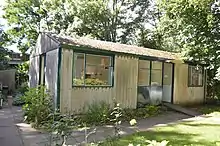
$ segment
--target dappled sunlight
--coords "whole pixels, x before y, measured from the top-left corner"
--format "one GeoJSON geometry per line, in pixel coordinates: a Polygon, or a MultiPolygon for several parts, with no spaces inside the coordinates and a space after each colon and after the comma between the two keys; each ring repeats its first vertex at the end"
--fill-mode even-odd
{"type": "Polygon", "coordinates": [[[134,144],[143,144],[147,140],[153,140],[160,141],[165,140],[169,141],[168,145],[176,146],[185,145],[192,145],[203,146],[220,144],[220,132],[219,134],[220,128],[220,113],[218,112],[214,112],[205,117],[201,116],[186,119],[179,121],[176,123],[163,124],[159,124],[151,128],[146,131],[136,133],[132,135],[127,136],[115,142],[120,146],[127,145],[132,142],[134,144]]]}

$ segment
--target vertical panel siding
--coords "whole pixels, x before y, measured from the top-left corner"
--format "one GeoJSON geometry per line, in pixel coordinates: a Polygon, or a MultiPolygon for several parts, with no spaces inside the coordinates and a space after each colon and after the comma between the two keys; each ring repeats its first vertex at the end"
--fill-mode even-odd
{"type": "Polygon", "coordinates": [[[61,103],[60,107],[62,112],[66,112],[71,110],[71,102],[72,94],[71,96],[72,90],[72,68],[73,52],[72,50],[64,49],[62,49],[62,54],[61,71],[61,77],[60,93],[61,91],[60,98],[60,103],[61,103]]]}
{"type": "Polygon", "coordinates": [[[85,109],[88,104],[92,104],[94,102],[98,102],[103,101],[112,105],[114,97],[118,103],[120,103],[122,107],[127,108],[136,108],[137,100],[137,86],[138,64],[138,58],[123,56],[115,56],[114,75],[114,87],[72,87],[72,73],[73,55],[73,51],[71,50],[64,49],[62,53],[61,74],[61,97],[60,95],[61,103],[61,108],[62,112],[71,111],[75,112],[79,112],[85,109]]]}
{"type": "Polygon", "coordinates": [[[116,56],[115,59],[115,90],[116,98],[117,102],[121,103],[122,107],[127,108],[136,108],[137,100],[137,87],[138,69],[138,59],[133,57],[121,56],[116,56]]]}
{"type": "Polygon", "coordinates": [[[112,102],[113,92],[113,88],[109,87],[99,88],[101,87],[84,87],[78,88],[80,87],[74,87],[72,90],[72,101],[71,106],[72,104],[72,108],[71,110],[75,112],[79,112],[85,110],[83,109],[87,107],[87,105],[94,103],[100,102],[102,101],[106,103],[110,104],[114,103],[112,102]]]}
{"type": "Polygon", "coordinates": [[[177,104],[193,104],[202,103],[204,99],[204,87],[188,87],[188,65],[186,64],[175,64],[174,84],[174,103],[177,104]]]}

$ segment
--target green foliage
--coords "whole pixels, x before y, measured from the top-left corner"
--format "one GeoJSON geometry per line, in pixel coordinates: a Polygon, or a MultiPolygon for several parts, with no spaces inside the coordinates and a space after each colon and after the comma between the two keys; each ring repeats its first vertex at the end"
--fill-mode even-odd
{"type": "Polygon", "coordinates": [[[34,127],[35,125],[36,127],[41,125],[45,123],[44,122],[48,120],[48,117],[49,115],[52,111],[52,103],[51,96],[46,92],[46,88],[43,86],[39,86],[36,88],[29,88],[29,89],[22,98],[23,99],[25,103],[23,106],[24,113],[27,121],[31,123],[34,123],[34,127]]]}
{"type": "Polygon", "coordinates": [[[17,92],[23,94],[28,91],[29,87],[28,88],[28,83],[27,82],[23,82],[19,87],[18,85],[17,92]]]}
{"type": "MultiPolygon", "coordinates": [[[[167,146],[167,145],[169,141],[164,140],[160,142],[158,142],[155,140],[149,141],[151,140],[146,140],[146,141],[145,145],[148,146],[167,146]]],[[[131,144],[127,145],[130,146],[137,146],[141,144],[139,144],[135,145],[131,144]]]]}
{"type": "Polygon", "coordinates": [[[22,84],[24,84],[28,82],[28,76],[29,66],[29,62],[25,62],[23,63],[19,65],[18,65],[16,69],[17,69],[16,72],[16,80],[17,84],[23,86],[22,84]]]}
{"type": "MultiPolygon", "coordinates": [[[[55,133],[57,138],[61,140],[61,142],[56,141],[56,145],[62,145],[66,144],[67,137],[71,135],[72,131],[75,126],[75,122],[73,116],[69,114],[62,114],[58,112],[54,112],[54,113],[49,114],[48,118],[49,120],[44,124],[49,132],[51,132],[52,136],[54,132],[55,133]]],[[[52,141],[50,141],[50,145],[52,145],[52,141]]]]}
{"type": "Polygon", "coordinates": [[[7,36],[1,27],[1,24],[0,27],[0,70],[7,69],[8,65],[9,58],[7,57],[9,54],[8,48],[7,50],[4,46],[5,44],[5,41],[7,41],[7,36]]]}
{"type": "Polygon", "coordinates": [[[84,79],[86,80],[82,79],[74,79],[73,81],[73,85],[84,85],[84,81],[85,81],[85,85],[107,85],[107,82],[99,79],[84,79]]]}
{"type": "Polygon", "coordinates": [[[122,114],[122,119],[128,121],[132,119],[141,119],[150,117],[155,116],[161,113],[161,109],[160,106],[148,105],[144,108],[130,109],[123,109],[122,114]]]}
{"type": "Polygon", "coordinates": [[[98,102],[100,103],[95,102],[90,105],[89,104],[85,113],[82,117],[82,120],[81,121],[87,125],[101,125],[105,124],[109,122],[110,112],[111,110],[109,105],[104,102],[98,102]]]}
{"type": "Polygon", "coordinates": [[[16,106],[20,106],[25,104],[25,103],[22,97],[24,95],[22,94],[16,94],[14,98],[13,99],[13,105],[16,106]]]}
{"type": "Polygon", "coordinates": [[[52,1],[44,0],[39,1],[37,0],[19,0],[15,1],[11,0],[7,0],[4,9],[5,12],[4,17],[7,21],[11,27],[8,29],[7,34],[9,39],[7,40],[8,44],[16,44],[23,54],[27,49],[32,48],[36,42],[37,37],[40,31],[51,31],[57,33],[64,33],[69,35],[90,36],[97,39],[115,42],[118,41],[124,43],[135,43],[136,33],[140,26],[144,26],[144,23],[148,22],[149,15],[148,8],[150,6],[150,2],[147,0],[121,0],[115,1],[109,0],[105,1],[101,0],[50,0],[52,1]],[[131,13],[135,15],[131,15],[131,13]]]}
{"type": "Polygon", "coordinates": [[[110,115],[111,116],[111,120],[109,121],[113,122],[114,126],[115,136],[119,138],[120,136],[120,128],[119,126],[121,125],[122,111],[122,107],[121,109],[120,104],[115,102],[114,105],[114,107],[110,115]]]}

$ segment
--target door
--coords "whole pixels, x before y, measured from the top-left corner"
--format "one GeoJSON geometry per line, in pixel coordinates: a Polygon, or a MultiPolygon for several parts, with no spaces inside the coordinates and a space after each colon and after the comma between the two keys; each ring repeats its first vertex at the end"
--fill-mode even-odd
{"type": "Polygon", "coordinates": [[[172,101],[172,92],[173,86],[172,88],[173,84],[173,64],[171,63],[164,63],[163,81],[163,92],[162,101],[171,103],[172,101]]]}

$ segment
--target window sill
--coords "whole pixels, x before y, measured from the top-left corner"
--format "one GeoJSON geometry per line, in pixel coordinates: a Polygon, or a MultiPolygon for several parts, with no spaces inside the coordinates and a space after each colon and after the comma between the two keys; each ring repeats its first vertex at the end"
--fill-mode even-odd
{"type": "Polygon", "coordinates": [[[203,85],[188,85],[188,87],[203,87],[203,85]]]}
{"type": "Polygon", "coordinates": [[[100,86],[102,85],[92,86],[94,85],[89,86],[88,85],[86,86],[85,86],[81,85],[83,86],[78,85],[77,87],[77,85],[73,85],[72,88],[112,88],[114,86],[110,85],[106,85],[100,86]]]}

